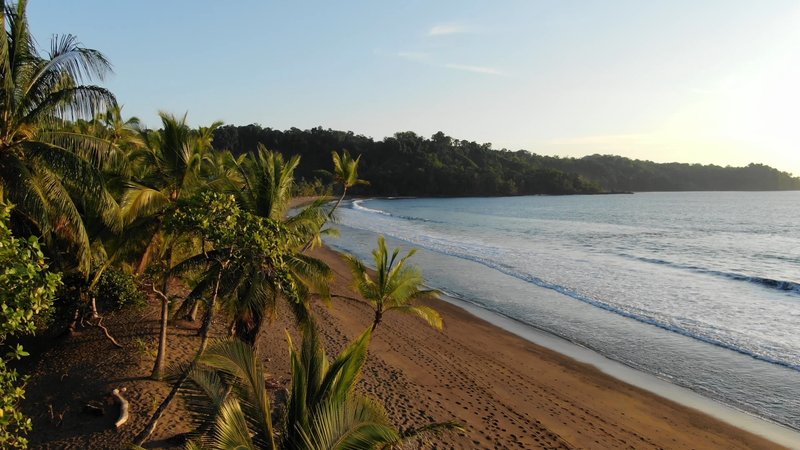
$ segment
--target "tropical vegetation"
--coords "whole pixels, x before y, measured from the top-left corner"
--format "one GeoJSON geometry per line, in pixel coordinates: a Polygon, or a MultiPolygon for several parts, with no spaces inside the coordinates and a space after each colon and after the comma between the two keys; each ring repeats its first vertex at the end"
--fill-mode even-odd
{"type": "MultiPolygon", "coordinates": [[[[367,183],[357,175],[361,159],[346,152],[332,154],[331,183],[295,178],[302,158],[278,153],[258,144],[238,154],[214,149],[212,143],[221,122],[193,129],[186,117],[160,112],[161,128],[150,131],[135,118],[125,118],[112,93],[90,83],[103,80],[111,65],[101,52],[83,47],[73,35],[54,37],[45,56],[38,52],[27,22],[25,0],[10,4],[0,0],[4,33],[0,33],[0,295],[0,345],[6,349],[0,360],[0,447],[24,447],[32,424],[19,410],[24,378],[6,363],[28,354],[15,341],[43,324],[73,332],[82,327],[99,327],[114,346],[123,347],[103,323],[104,315],[147,304],[147,297],[160,303],[159,337],[152,377],[163,379],[170,325],[175,320],[194,321],[202,313],[196,357],[172,378],[173,387],[136,441],[146,440],[175,394],[200,386],[211,389],[212,410],[198,409],[209,422],[199,428],[196,444],[222,448],[246,444],[258,448],[373,448],[401,442],[426,434],[395,431],[377,401],[359,394],[354,388],[366,356],[370,330],[330,363],[318,338],[309,303],[312,295],[328,300],[331,270],[307,253],[336,231],[328,225],[349,188],[367,183]],[[304,336],[302,350],[292,349],[293,392],[288,403],[271,406],[264,386],[265,374],[255,354],[259,338],[280,302],[287,304],[304,336]],[[289,212],[294,193],[328,194],[337,185],[341,194],[333,207],[323,198],[289,212]],[[211,344],[209,329],[219,316],[228,324],[228,340],[211,344]],[[230,425],[244,433],[231,440],[222,439],[230,425]],[[288,419],[271,424],[271,415],[280,409],[288,419]]],[[[437,424],[420,430],[439,429],[437,424]]]]}
{"type": "Polygon", "coordinates": [[[111,91],[92,83],[104,80],[112,66],[101,52],[83,47],[73,35],[53,37],[48,52],[38,50],[26,18],[26,0],[13,3],[0,0],[3,30],[0,41],[0,448],[25,448],[32,422],[19,411],[25,378],[10,364],[28,354],[17,340],[45,326],[72,332],[82,327],[98,327],[114,346],[122,347],[102,319],[123,309],[147,307],[152,301],[159,312],[157,344],[151,378],[172,382],[171,392],[162,400],[135,443],[146,441],[174,397],[183,395],[197,427],[188,448],[293,448],[389,448],[422,441],[440,431],[460,428],[452,423],[426,424],[416,429],[396,430],[378,401],[359,392],[357,386],[371,340],[388,313],[411,313],[441,331],[444,320],[421,299],[437,292],[424,287],[421,271],[408,263],[415,251],[389,250],[383,237],[378,239],[372,268],[348,255],[355,290],[374,309],[372,324],[332,361],[327,356],[310,306],[313,299],[330,300],[331,269],[310,251],[334,234],[335,212],[348,194],[415,195],[474,195],[565,194],[644,189],[800,189],[800,180],[757,164],[742,168],[658,164],[615,157],[549,158],[524,152],[494,151],[490,145],[453,139],[440,132],[427,139],[406,131],[380,141],[355,134],[322,129],[278,131],[258,126],[190,126],[186,116],[161,112],[159,130],[148,129],[137,118],[126,118],[111,91]],[[288,335],[292,382],[284,400],[275,401],[268,390],[258,345],[281,304],[290,310],[303,344],[297,349],[288,335]],[[168,343],[174,323],[199,321],[196,356],[171,373],[166,366],[168,343]],[[210,332],[213,322],[223,322],[228,338],[212,342],[210,332]],[[295,195],[323,196],[293,209],[295,195]]]}
{"type": "Polygon", "coordinates": [[[443,326],[443,321],[440,314],[434,309],[426,305],[418,304],[417,300],[427,296],[438,296],[438,291],[430,289],[424,289],[421,271],[416,267],[407,265],[408,259],[414,255],[416,250],[412,249],[404,256],[400,257],[401,248],[395,248],[390,254],[383,236],[378,236],[378,246],[372,253],[375,266],[374,274],[359,259],[352,255],[345,255],[350,266],[353,276],[354,289],[362,295],[372,306],[374,310],[374,317],[371,329],[373,332],[382,321],[384,314],[391,311],[413,314],[421,318],[437,330],[441,330],[443,326]]]}
{"type": "Polygon", "coordinates": [[[224,340],[214,343],[187,371],[190,381],[182,391],[190,409],[197,431],[187,449],[290,449],[303,450],[332,449],[368,449],[395,448],[407,444],[419,444],[444,431],[463,429],[455,422],[434,423],[401,431],[393,426],[380,403],[372,397],[358,393],[355,387],[367,357],[372,330],[368,329],[357,338],[332,361],[328,359],[315,325],[303,327],[301,349],[295,348],[290,337],[291,382],[285,400],[277,404],[273,403],[265,387],[266,372],[250,346],[239,340],[224,340]]]}
{"type": "Polygon", "coordinates": [[[281,153],[301,155],[305,165],[297,172],[299,178],[307,180],[330,180],[330,176],[321,172],[329,167],[329,149],[347,149],[353,154],[362,156],[363,160],[359,167],[362,177],[371,181],[369,185],[353,186],[352,194],[375,196],[493,196],[555,194],[586,194],[608,192],[727,190],[800,190],[800,177],[760,164],[750,164],[744,167],[725,167],[714,165],[651,162],[610,155],[592,155],[579,158],[545,156],[520,149],[494,149],[491,144],[459,139],[437,132],[428,138],[406,131],[378,140],[351,132],[320,128],[279,130],[253,124],[244,126],[226,125],[214,130],[214,148],[230,150],[236,156],[260,144],[281,153]]]}
{"type": "Polygon", "coordinates": [[[0,379],[0,448],[25,448],[27,444],[26,434],[31,430],[31,421],[20,412],[19,403],[24,397],[24,377],[19,374],[16,369],[10,368],[8,363],[28,355],[21,345],[8,345],[8,339],[34,333],[41,317],[49,312],[60,280],[60,275],[48,271],[48,266],[37,238],[20,239],[13,235],[9,227],[9,218],[12,206],[6,203],[0,202],[0,307],[0,379]]]}

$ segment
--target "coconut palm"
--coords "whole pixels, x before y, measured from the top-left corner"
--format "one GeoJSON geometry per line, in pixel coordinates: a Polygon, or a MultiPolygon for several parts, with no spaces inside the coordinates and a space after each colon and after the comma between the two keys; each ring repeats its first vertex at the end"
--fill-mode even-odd
{"type": "Polygon", "coordinates": [[[242,207],[257,215],[275,220],[284,220],[292,196],[291,192],[294,181],[294,173],[301,159],[297,154],[286,161],[280,153],[267,150],[260,142],[255,153],[250,153],[245,161],[237,167],[244,182],[243,188],[236,193],[237,199],[242,207]]]}
{"type": "Polygon", "coordinates": [[[398,259],[401,249],[396,247],[390,256],[383,236],[378,236],[378,248],[372,251],[375,265],[375,275],[373,276],[364,264],[353,255],[345,255],[354,277],[354,287],[372,306],[374,310],[373,331],[380,324],[385,313],[391,311],[415,314],[423,319],[434,328],[441,330],[443,326],[443,321],[439,313],[429,306],[414,304],[415,300],[427,295],[437,296],[439,291],[422,289],[423,278],[418,268],[406,265],[407,260],[416,253],[415,249],[410,250],[405,256],[398,259]]]}
{"type": "MultiPolygon", "coordinates": [[[[130,155],[133,164],[140,166],[137,177],[129,181],[122,200],[122,218],[127,227],[135,229],[145,229],[149,236],[142,241],[145,245],[137,269],[137,273],[142,273],[155,257],[161,266],[161,279],[153,282],[152,291],[158,295],[162,302],[161,320],[158,351],[152,374],[153,379],[161,379],[164,370],[170,297],[169,291],[170,279],[169,270],[174,265],[175,249],[180,236],[165,233],[163,227],[163,215],[181,199],[188,198],[206,187],[210,181],[202,178],[201,170],[205,155],[209,150],[208,129],[201,133],[191,130],[186,121],[186,115],[180,118],[161,112],[160,116],[162,121],[162,129],[145,135],[147,147],[130,155]]],[[[213,130],[222,123],[215,123],[209,129],[213,130]]]]}
{"type": "Polygon", "coordinates": [[[369,184],[368,181],[358,178],[358,167],[361,155],[354,159],[352,158],[347,150],[343,150],[341,155],[336,152],[332,152],[332,158],[334,167],[333,176],[334,182],[342,185],[342,193],[329,214],[331,216],[346,195],[348,188],[361,184],[369,184]]]}
{"type": "Polygon", "coordinates": [[[141,123],[137,117],[124,118],[122,114],[122,107],[116,106],[103,113],[96,116],[88,133],[102,139],[108,143],[107,148],[108,154],[103,168],[107,181],[110,177],[116,181],[114,185],[119,193],[122,194],[122,182],[134,177],[133,168],[129,160],[130,155],[145,148],[145,141],[141,123]]]}
{"type": "Polygon", "coordinates": [[[301,253],[305,244],[319,239],[320,229],[325,220],[323,201],[314,202],[290,217],[286,216],[294,180],[294,172],[300,160],[297,155],[286,161],[280,153],[269,151],[260,144],[258,150],[236,166],[242,181],[241,188],[235,190],[234,195],[242,209],[253,215],[280,222],[286,230],[284,237],[288,251],[283,257],[291,281],[290,286],[279,282],[272,273],[272,263],[255,258],[235,272],[242,278],[235,283],[237,288],[227,303],[230,313],[235,318],[233,329],[236,335],[252,344],[256,344],[256,338],[266,318],[275,314],[278,298],[292,299],[288,302],[298,322],[305,322],[308,317],[306,303],[312,289],[321,294],[323,298],[329,298],[328,283],[332,274],[327,265],[317,259],[301,253]]]}
{"type": "Polygon", "coordinates": [[[392,426],[383,408],[375,399],[354,390],[366,359],[372,330],[367,330],[330,362],[327,357],[315,327],[310,325],[304,330],[301,350],[296,349],[289,338],[291,369],[291,384],[286,405],[272,405],[265,383],[265,371],[250,346],[238,340],[220,341],[212,345],[188,372],[191,381],[182,392],[198,431],[188,449],[291,449],[296,450],[341,449],[375,449],[422,441],[442,431],[463,429],[456,423],[440,423],[400,432],[392,426]],[[283,420],[273,424],[273,417],[282,409],[283,420]]]}
{"type": "Polygon", "coordinates": [[[114,224],[117,214],[113,198],[105,191],[102,177],[96,166],[74,152],[75,148],[99,148],[96,138],[66,130],[67,120],[89,119],[97,113],[115,105],[114,96],[104,88],[84,83],[102,79],[110,70],[110,64],[101,52],[81,47],[75,37],[70,35],[53,37],[48,55],[40,55],[31,36],[26,15],[27,2],[23,0],[15,4],[0,0],[2,28],[0,37],[0,192],[16,205],[14,216],[32,231],[41,234],[51,250],[57,244],[65,244],[76,256],[76,264],[86,273],[90,266],[90,241],[81,216],[82,211],[93,211],[109,225],[114,224]]]}

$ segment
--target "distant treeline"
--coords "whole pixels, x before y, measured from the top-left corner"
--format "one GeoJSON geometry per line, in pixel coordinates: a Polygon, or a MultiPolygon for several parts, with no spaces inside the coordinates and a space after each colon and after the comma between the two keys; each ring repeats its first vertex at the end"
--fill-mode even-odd
{"type": "Polygon", "coordinates": [[[490,196],[548,194],[572,194],[633,191],[749,190],[779,190],[800,189],[800,179],[767,166],[755,164],[744,167],[724,167],[709,165],[669,163],[664,164],[607,155],[593,155],[580,158],[563,158],[543,156],[523,151],[493,150],[490,145],[451,138],[439,131],[428,139],[411,132],[401,132],[379,141],[349,132],[318,128],[303,130],[294,128],[284,131],[254,125],[243,126],[226,125],[215,131],[213,145],[218,150],[227,149],[238,155],[254,150],[259,143],[285,154],[300,154],[302,159],[296,175],[309,181],[322,176],[319,171],[330,166],[330,151],[346,149],[354,156],[361,155],[360,176],[370,181],[370,185],[357,187],[352,193],[367,195],[398,196],[490,196]]]}

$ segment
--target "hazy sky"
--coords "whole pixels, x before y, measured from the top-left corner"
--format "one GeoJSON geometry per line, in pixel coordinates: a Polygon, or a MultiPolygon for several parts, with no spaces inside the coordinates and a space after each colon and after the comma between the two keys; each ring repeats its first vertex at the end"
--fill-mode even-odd
{"type": "Polygon", "coordinates": [[[85,46],[102,50],[114,64],[115,73],[105,84],[114,91],[127,114],[139,116],[148,126],[158,126],[156,111],[187,112],[194,126],[218,120],[234,124],[258,123],[275,128],[324,126],[379,138],[409,129],[427,137],[440,130],[456,138],[493,143],[495,148],[526,149],[537,153],[579,156],[595,153],[613,153],[641,159],[740,165],[758,161],[800,175],[800,3],[796,0],[542,1],[381,1],[345,2],[190,1],[32,0],[28,9],[32,28],[41,48],[47,48],[52,33],[75,33],[85,46]]]}

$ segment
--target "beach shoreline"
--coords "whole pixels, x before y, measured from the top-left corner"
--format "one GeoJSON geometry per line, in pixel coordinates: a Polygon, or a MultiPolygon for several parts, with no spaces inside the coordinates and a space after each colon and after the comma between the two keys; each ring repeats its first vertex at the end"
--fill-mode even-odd
{"type": "Polygon", "coordinates": [[[474,316],[478,320],[482,320],[528,341],[564,356],[589,365],[606,375],[686,407],[694,409],[729,424],[791,448],[797,448],[800,442],[800,432],[784,425],[739,409],[702,395],[689,389],[609,358],[593,350],[511,318],[460,299],[443,295],[440,300],[461,308],[474,316]]]}
{"type": "MultiPolygon", "coordinates": [[[[375,396],[385,408],[393,424],[404,429],[453,419],[464,424],[467,432],[436,437],[436,449],[583,448],[679,449],[683,448],[768,449],[797,446],[795,442],[770,435],[773,441],[610,376],[591,363],[578,361],[563,345],[552,350],[515,334],[469,306],[432,298],[426,301],[444,316],[445,329],[440,333],[414,316],[388,313],[374,335],[358,390],[375,396]]],[[[158,333],[158,302],[154,300],[146,310],[113,316],[106,325],[128,350],[114,349],[98,329],[90,329],[55,343],[50,342],[29,361],[31,377],[24,407],[34,422],[32,449],[81,448],[88,449],[127,448],[171,385],[149,380],[153,354],[145,348],[135,352],[143,343],[153,344],[158,333]],[[79,412],[87,402],[104,403],[110,390],[125,387],[130,404],[131,422],[117,431],[114,427],[114,407],[108,407],[108,414],[96,417],[79,412]]],[[[370,326],[373,316],[371,308],[353,292],[349,269],[339,252],[324,246],[310,253],[328,264],[334,273],[330,291],[337,296],[329,304],[313,298],[311,307],[330,358],[370,326]]],[[[286,329],[298,343],[297,329],[287,305],[281,304],[277,315],[259,338],[259,352],[273,387],[288,388],[290,376],[286,329]]],[[[180,397],[168,409],[146,448],[183,448],[183,434],[192,429],[184,402],[180,397]]],[[[197,323],[177,322],[170,327],[168,361],[170,367],[189,361],[198,347],[197,323]]],[[[223,338],[228,334],[225,320],[217,320],[212,329],[212,338],[223,338]]]]}
{"type": "MultiPolygon", "coordinates": [[[[543,332],[533,332],[533,328],[456,299],[430,299],[429,304],[441,311],[447,325],[444,333],[435,333],[415,318],[403,316],[387,317],[386,327],[395,329],[388,341],[380,329],[372,346],[382,349],[369,354],[385,367],[376,372],[402,373],[405,378],[423,381],[408,392],[387,393],[368,388],[386,404],[401,397],[412,409],[434,404],[442,415],[429,414],[437,420],[462,420],[471,430],[481,429],[480,435],[451,448],[533,448],[551,445],[582,448],[659,448],[764,448],[795,447],[798,434],[792,430],[733,409],[611,360],[601,361],[602,356],[543,332]],[[416,354],[411,348],[422,341],[426,348],[416,354]],[[525,435],[526,427],[533,427],[532,439],[525,435]],[[482,401],[495,404],[495,408],[480,405],[482,401]],[[445,412],[464,412],[449,418],[445,412]],[[400,355],[393,355],[389,349],[399,350],[400,355]],[[492,373],[505,373],[493,380],[492,373]],[[546,445],[544,436],[550,436],[551,442],[546,445]],[[509,431],[518,427],[519,433],[509,431]]],[[[335,299],[332,308],[316,308],[321,322],[351,338],[370,322],[367,306],[335,299]]],[[[314,255],[329,264],[336,274],[332,292],[349,294],[349,275],[338,251],[325,247],[314,251],[314,255]]],[[[396,421],[411,422],[414,417],[401,415],[396,421]]]]}

